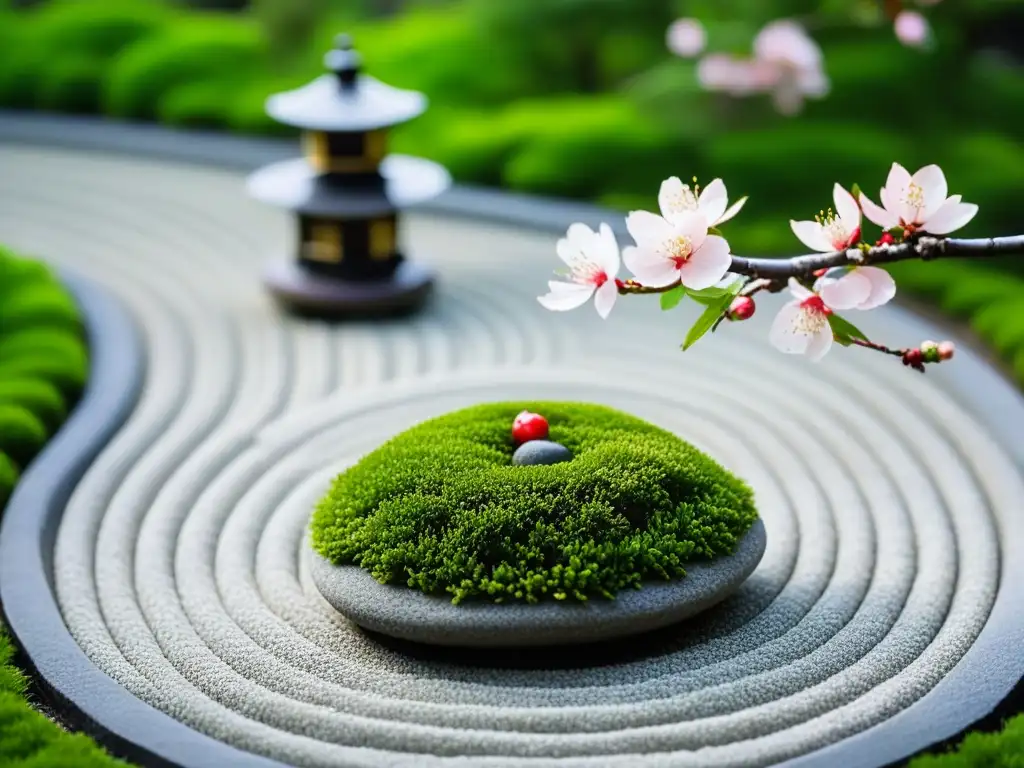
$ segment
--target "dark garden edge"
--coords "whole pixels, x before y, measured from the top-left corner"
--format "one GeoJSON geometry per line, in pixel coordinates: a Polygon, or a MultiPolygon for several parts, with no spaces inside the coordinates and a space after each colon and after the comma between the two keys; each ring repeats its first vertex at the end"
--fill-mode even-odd
{"type": "MultiPolygon", "coordinates": [[[[0,534],[0,596],[11,628],[25,652],[25,659],[73,723],[119,755],[146,765],[281,767],[280,763],[238,750],[197,732],[139,700],[91,664],[64,626],[51,583],[52,544],[64,505],[86,468],[133,408],[143,375],[144,351],[129,315],[103,292],[82,279],[66,278],[81,306],[89,328],[93,372],[81,402],[63,429],[29,468],[12,496],[0,534]]],[[[849,768],[870,768],[897,763],[936,744],[949,743],[978,726],[1020,709],[1024,638],[1024,558],[1005,558],[1000,564],[1000,587],[989,620],[969,652],[948,675],[918,701],[885,722],[814,753],[786,762],[794,768],[839,765],[849,768]]],[[[297,154],[291,142],[182,131],[158,126],[115,123],[95,118],[61,117],[0,111],[0,141],[135,155],[167,161],[211,165],[243,171],[297,154]]],[[[960,340],[957,363],[943,372],[943,385],[991,431],[1020,467],[1024,467],[1024,396],[960,340]]],[[[422,208],[439,214],[482,219],[548,232],[562,232],[573,220],[595,225],[609,217],[609,211],[590,205],[547,200],[484,189],[457,187],[422,208]]],[[[896,314],[905,332],[926,336],[930,327],[907,311],[896,314]]],[[[999,530],[1003,542],[1024,541],[1023,517],[999,530]]]]}

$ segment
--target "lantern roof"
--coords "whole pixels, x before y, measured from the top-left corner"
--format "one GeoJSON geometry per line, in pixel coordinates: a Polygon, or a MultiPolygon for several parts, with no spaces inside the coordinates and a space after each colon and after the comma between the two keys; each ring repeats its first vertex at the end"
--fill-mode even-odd
{"type": "Polygon", "coordinates": [[[422,93],[392,87],[362,72],[362,61],[348,34],[341,34],[335,40],[335,47],[324,56],[324,64],[331,74],[324,74],[302,87],[270,96],[266,103],[267,113],[278,122],[305,130],[332,132],[363,132],[394,126],[411,120],[424,112],[427,105],[426,97],[422,93]]]}

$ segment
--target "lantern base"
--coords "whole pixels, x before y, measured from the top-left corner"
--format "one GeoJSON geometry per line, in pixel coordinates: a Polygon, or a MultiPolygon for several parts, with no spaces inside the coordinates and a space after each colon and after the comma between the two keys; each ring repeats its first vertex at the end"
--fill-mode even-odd
{"type": "Polygon", "coordinates": [[[403,261],[389,279],[369,281],[349,281],[314,273],[304,269],[293,260],[277,260],[269,264],[264,276],[264,283],[281,305],[291,312],[301,315],[328,318],[404,315],[419,308],[430,294],[434,281],[434,273],[424,266],[410,261],[403,261]]]}

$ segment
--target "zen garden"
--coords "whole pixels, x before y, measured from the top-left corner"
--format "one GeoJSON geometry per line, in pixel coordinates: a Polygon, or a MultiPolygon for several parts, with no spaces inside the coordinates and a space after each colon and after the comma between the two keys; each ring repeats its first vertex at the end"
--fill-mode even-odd
{"type": "Polygon", "coordinates": [[[1024,152],[1024,2],[1013,0],[0,0],[0,767],[520,767],[1024,768],[1024,152]]]}

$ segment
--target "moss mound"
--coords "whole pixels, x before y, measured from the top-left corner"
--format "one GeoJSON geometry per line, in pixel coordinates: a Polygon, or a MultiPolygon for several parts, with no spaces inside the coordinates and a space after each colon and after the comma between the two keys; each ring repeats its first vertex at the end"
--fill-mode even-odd
{"type": "Polygon", "coordinates": [[[601,406],[557,402],[484,404],[427,421],[393,438],[336,478],[327,496],[319,503],[312,520],[313,546],[335,564],[357,564],[383,583],[400,581],[429,594],[451,593],[455,604],[471,597],[495,602],[609,598],[625,587],[640,587],[642,580],[683,578],[686,561],[729,554],[757,516],[750,488],[709,457],[672,434],[632,416],[601,406]],[[515,415],[524,409],[543,414],[550,423],[550,438],[572,450],[572,461],[546,466],[513,466],[511,428],[515,415]]]}

